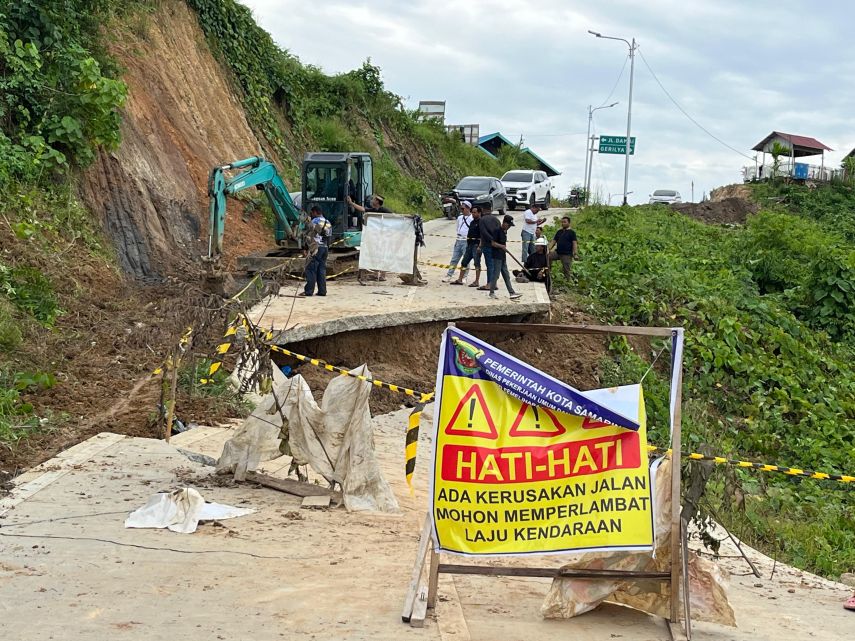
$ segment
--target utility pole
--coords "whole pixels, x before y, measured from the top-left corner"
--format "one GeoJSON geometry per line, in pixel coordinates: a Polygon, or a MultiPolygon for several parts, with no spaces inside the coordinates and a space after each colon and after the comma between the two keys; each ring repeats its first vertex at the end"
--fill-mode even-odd
{"type": "Polygon", "coordinates": [[[589,136],[588,143],[589,147],[586,151],[586,157],[589,158],[587,165],[588,169],[586,178],[585,191],[586,191],[585,204],[587,206],[589,202],[590,185],[591,181],[592,165],[592,161],[594,150],[594,142],[595,136],[589,136]]]}
{"type": "Polygon", "coordinates": [[[590,141],[591,133],[592,115],[593,113],[591,104],[588,108],[588,126],[586,138],[585,165],[585,169],[583,175],[583,186],[586,190],[585,193],[585,197],[583,202],[583,206],[587,206],[588,202],[587,188],[586,187],[588,180],[588,173],[590,141]]]}
{"type": "Polygon", "coordinates": [[[585,205],[587,206],[588,202],[588,197],[593,151],[593,138],[591,135],[591,129],[593,113],[598,110],[610,108],[616,106],[619,102],[614,102],[608,105],[602,105],[596,108],[588,107],[588,130],[586,140],[587,142],[585,160],[586,158],[585,169],[585,173],[583,180],[586,187],[585,205]]]}
{"type": "Polygon", "coordinates": [[[627,205],[629,168],[631,145],[631,114],[634,76],[634,59],[637,46],[634,37],[631,42],[623,38],[607,36],[590,30],[588,32],[598,38],[616,40],[621,41],[627,44],[629,48],[630,66],[629,95],[628,100],[626,144],[625,150],[624,190],[623,191],[623,205],[627,205]]]}

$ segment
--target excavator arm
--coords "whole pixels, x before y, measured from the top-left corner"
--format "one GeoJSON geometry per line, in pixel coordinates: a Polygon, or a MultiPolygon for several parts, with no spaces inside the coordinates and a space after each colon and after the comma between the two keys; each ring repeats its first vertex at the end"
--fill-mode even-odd
{"type": "Polygon", "coordinates": [[[284,244],[290,240],[299,248],[300,213],[291,198],[284,183],[274,165],[262,157],[253,157],[213,168],[208,181],[209,209],[209,238],[208,261],[216,262],[222,254],[225,223],[227,197],[252,187],[263,190],[275,215],[275,238],[278,245],[284,244]],[[225,172],[238,169],[245,170],[231,177],[227,177],[225,172]]]}

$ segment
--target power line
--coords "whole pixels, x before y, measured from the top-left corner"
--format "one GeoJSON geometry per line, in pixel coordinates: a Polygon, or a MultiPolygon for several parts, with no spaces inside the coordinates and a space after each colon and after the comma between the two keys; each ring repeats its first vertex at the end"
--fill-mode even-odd
{"type": "Polygon", "coordinates": [[[525,138],[532,137],[553,137],[576,136],[585,136],[587,132],[566,132],[564,133],[532,133],[534,134],[526,133],[504,133],[503,135],[508,138],[516,138],[521,137],[525,138]]]}
{"type": "Polygon", "coordinates": [[[597,109],[598,109],[606,105],[611,98],[613,94],[621,80],[626,67],[627,61],[630,59],[628,54],[624,60],[623,65],[619,74],[609,94],[608,95],[597,109]]]}
{"type": "Polygon", "coordinates": [[[725,147],[749,160],[753,161],[754,158],[745,154],[722,140],[713,134],[690,115],[673,97],[666,89],[650,66],[639,47],[638,52],[644,64],[656,82],[665,94],[684,116],[709,136],[725,147]]]}

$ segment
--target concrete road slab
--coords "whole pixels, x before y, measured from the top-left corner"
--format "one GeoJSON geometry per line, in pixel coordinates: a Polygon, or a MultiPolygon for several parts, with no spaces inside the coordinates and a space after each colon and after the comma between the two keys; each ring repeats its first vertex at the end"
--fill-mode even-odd
{"type": "MultiPolygon", "coordinates": [[[[347,331],[447,320],[509,316],[549,311],[549,298],[543,285],[534,283],[514,283],[514,288],[523,295],[519,300],[511,301],[501,279],[499,285],[499,300],[490,299],[487,293],[464,286],[454,286],[441,282],[448,270],[428,265],[420,265],[420,269],[429,284],[419,287],[403,285],[396,276],[389,275],[387,281],[372,281],[363,286],[353,282],[330,282],[327,297],[293,298],[302,286],[296,285],[281,288],[279,295],[263,300],[250,310],[249,316],[255,322],[278,333],[277,342],[282,345],[347,331]]],[[[455,221],[439,219],[425,222],[426,247],[420,250],[420,262],[446,264],[450,262],[456,227],[455,221]]],[[[522,211],[513,214],[517,224],[509,233],[514,256],[520,258],[521,247],[519,243],[522,211]]],[[[561,215],[564,210],[550,210],[549,215],[561,215]]],[[[519,268],[511,259],[509,269],[519,268]]],[[[487,281],[484,271],[481,282],[487,281]]]]}

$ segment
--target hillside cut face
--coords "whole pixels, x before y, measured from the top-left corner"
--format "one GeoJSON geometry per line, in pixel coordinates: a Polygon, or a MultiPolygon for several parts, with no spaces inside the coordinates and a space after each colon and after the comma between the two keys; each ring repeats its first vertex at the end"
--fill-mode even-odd
{"type": "MultiPolygon", "coordinates": [[[[224,69],[212,56],[194,13],[181,0],[165,0],[147,20],[142,34],[129,30],[116,39],[112,52],[124,69],[123,79],[129,87],[128,101],[122,116],[122,143],[115,152],[101,152],[95,164],[82,175],[81,196],[89,208],[98,215],[115,246],[121,267],[129,274],[140,279],[156,278],[183,271],[206,251],[207,215],[207,177],[212,166],[266,152],[251,130],[241,104],[230,89],[224,69]]],[[[226,255],[245,253],[246,246],[260,249],[271,241],[260,222],[248,230],[237,215],[238,222],[226,232],[226,255]]]]}

